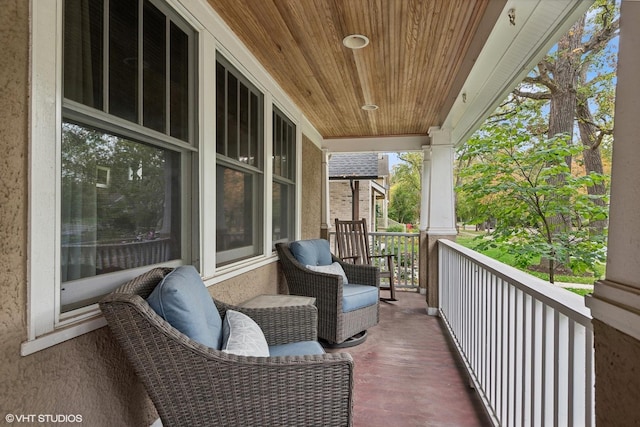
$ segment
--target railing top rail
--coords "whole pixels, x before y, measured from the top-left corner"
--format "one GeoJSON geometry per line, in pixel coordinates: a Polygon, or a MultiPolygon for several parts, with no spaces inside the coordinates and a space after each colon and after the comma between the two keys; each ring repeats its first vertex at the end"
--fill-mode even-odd
{"type": "Polygon", "coordinates": [[[374,236],[389,236],[410,237],[414,237],[418,238],[420,234],[416,233],[412,233],[396,232],[381,232],[377,231],[379,232],[370,232],[369,235],[374,236]]]}
{"type": "MultiPolygon", "coordinates": [[[[378,231],[376,232],[369,232],[367,233],[371,236],[388,236],[409,237],[414,237],[418,238],[420,234],[416,233],[392,232],[382,232],[378,231]]],[[[331,235],[335,235],[336,233],[335,231],[331,231],[327,234],[331,235]]]]}
{"type": "Polygon", "coordinates": [[[447,239],[439,239],[439,244],[459,253],[498,277],[512,284],[517,288],[579,323],[591,329],[591,321],[592,317],[590,311],[586,306],[583,298],[576,294],[554,286],[550,283],[519,270],[447,239]]]}

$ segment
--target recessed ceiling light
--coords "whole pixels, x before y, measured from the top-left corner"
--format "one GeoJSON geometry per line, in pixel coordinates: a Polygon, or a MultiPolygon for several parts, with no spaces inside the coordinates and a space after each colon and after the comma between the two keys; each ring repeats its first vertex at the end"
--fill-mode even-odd
{"type": "Polygon", "coordinates": [[[361,49],[369,44],[369,40],[366,36],[358,34],[354,34],[345,37],[342,42],[345,47],[352,49],[361,49]]]}
{"type": "Polygon", "coordinates": [[[373,111],[378,109],[379,108],[377,105],[373,104],[365,104],[360,108],[366,111],[373,111]]]}

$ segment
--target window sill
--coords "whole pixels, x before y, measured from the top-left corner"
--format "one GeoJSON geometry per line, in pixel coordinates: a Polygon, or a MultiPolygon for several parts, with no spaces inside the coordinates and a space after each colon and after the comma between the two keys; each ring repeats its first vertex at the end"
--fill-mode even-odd
{"type": "MultiPolygon", "coordinates": [[[[106,326],[107,322],[98,309],[92,313],[86,313],[90,317],[80,320],[78,320],[67,326],[62,326],[52,332],[45,334],[34,339],[23,342],[20,350],[21,356],[27,356],[29,355],[106,326]]],[[[261,267],[278,261],[278,257],[272,253],[270,255],[240,262],[226,266],[222,269],[219,269],[213,277],[203,278],[203,280],[208,287],[261,267]]]]}
{"type": "Polygon", "coordinates": [[[34,339],[23,342],[21,346],[21,356],[26,356],[48,348],[55,345],[101,328],[107,325],[106,319],[98,312],[95,316],[66,327],[58,329],[50,333],[38,337],[34,339]]]}
{"type": "Polygon", "coordinates": [[[278,261],[278,256],[274,253],[270,253],[267,255],[241,261],[221,267],[217,268],[213,276],[203,277],[206,286],[210,286],[230,279],[243,274],[278,261]]]}

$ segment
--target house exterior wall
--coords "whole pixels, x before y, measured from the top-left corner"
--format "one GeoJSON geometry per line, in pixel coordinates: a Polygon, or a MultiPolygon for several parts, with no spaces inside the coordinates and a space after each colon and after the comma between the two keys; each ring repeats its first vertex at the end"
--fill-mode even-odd
{"type": "Polygon", "coordinates": [[[320,238],[320,233],[322,206],[322,152],[313,142],[303,135],[302,144],[302,170],[304,171],[301,184],[302,188],[301,195],[301,239],[307,239],[320,238]]]}
{"type": "MultiPolygon", "coordinates": [[[[0,42],[5,60],[0,68],[0,78],[3,83],[0,98],[0,143],[3,154],[0,158],[0,291],[0,401],[0,412],[3,418],[6,414],[23,415],[78,415],[82,417],[82,424],[90,426],[148,426],[158,417],[154,408],[107,326],[24,357],[19,354],[21,345],[28,337],[27,312],[28,195],[29,111],[29,2],[22,0],[5,1],[0,9],[0,42]]],[[[277,264],[275,262],[208,288],[213,296],[235,304],[262,293],[276,293],[278,286],[277,264]]]]}
{"type": "Polygon", "coordinates": [[[593,323],[595,339],[596,401],[596,425],[603,426],[625,426],[638,425],[640,421],[640,376],[638,356],[640,352],[640,341],[600,321],[594,319],[593,323]]]}
{"type": "MultiPolygon", "coordinates": [[[[349,181],[339,181],[330,181],[330,221],[332,225],[336,219],[347,220],[352,220],[352,193],[349,181]]],[[[359,186],[359,215],[357,219],[365,218],[369,226],[374,223],[371,212],[372,200],[372,193],[371,182],[368,180],[361,180],[359,186]]]]}

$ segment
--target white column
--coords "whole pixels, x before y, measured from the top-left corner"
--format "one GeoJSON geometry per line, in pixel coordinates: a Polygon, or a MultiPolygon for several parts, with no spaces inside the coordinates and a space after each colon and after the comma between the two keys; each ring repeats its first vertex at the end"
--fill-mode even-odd
{"type": "Polygon", "coordinates": [[[640,22],[640,1],[623,0],[621,4],[621,27],[618,62],[613,153],[612,165],[610,211],[607,257],[606,279],[596,283],[593,297],[587,299],[587,304],[591,309],[593,317],[619,330],[640,340],[640,264],[637,257],[640,252],[640,219],[637,214],[640,210],[640,119],[640,86],[637,79],[640,74],[640,57],[637,50],[640,45],[640,27],[635,23],[640,22]]]}
{"type": "Polygon", "coordinates": [[[431,162],[429,184],[428,221],[426,231],[431,235],[456,235],[455,202],[453,183],[454,149],[451,141],[450,130],[433,127],[428,131],[431,138],[431,162]]]}
{"type": "MultiPolygon", "coordinates": [[[[429,221],[430,191],[431,183],[430,179],[431,173],[431,147],[427,145],[422,146],[423,156],[423,160],[421,180],[421,197],[420,220],[419,228],[420,232],[420,247],[419,270],[419,290],[422,295],[427,295],[428,279],[428,270],[429,254],[430,250],[427,235],[427,229],[429,221]]],[[[432,316],[438,312],[432,307],[432,311],[428,311],[432,316]]]]}
{"type": "Polygon", "coordinates": [[[383,223],[382,227],[386,230],[389,226],[388,215],[388,207],[389,199],[388,201],[390,189],[389,191],[388,187],[385,192],[385,196],[383,200],[382,201],[382,207],[383,211],[382,215],[383,219],[383,223]]]}
{"type": "Polygon", "coordinates": [[[421,224],[421,250],[420,282],[421,292],[426,293],[427,307],[427,313],[431,315],[437,315],[439,305],[438,282],[438,240],[442,238],[455,239],[457,232],[456,227],[454,203],[453,172],[454,151],[449,130],[433,127],[428,130],[431,141],[429,149],[423,148],[426,154],[430,152],[430,156],[425,156],[423,175],[423,184],[426,184],[427,190],[423,192],[422,208],[421,219],[425,219],[426,225],[421,224]],[[426,279],[423,283],[423,274],[426,279]]]}
{"type": "Polygon", "coordinates": [[[331,228],[330,220],[330,198],[329,175],[329,164],[330,154],[328,149],[322,149],[322,197],[321,220],[321,230],[323,237],[326,237],[331,228]]]}
{"type": "Polygon", "coordinates": [[[420,221],[419,227],[420,231],[426,231],[427,229],[429,216],[430,196],[430,185],[431,163],[431,146],[424,145],[426,146],[422,146],[423,156],[423,160],[421,180],[421,198],[420,221]]]}

